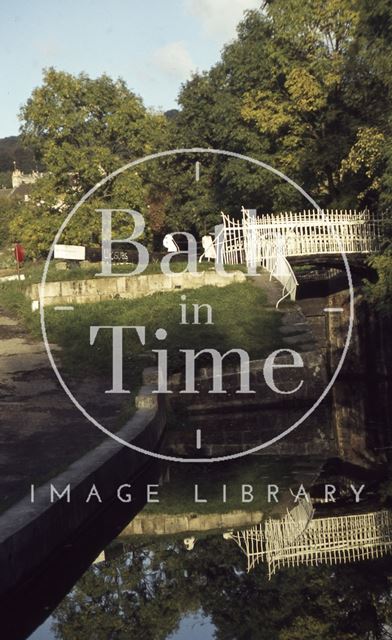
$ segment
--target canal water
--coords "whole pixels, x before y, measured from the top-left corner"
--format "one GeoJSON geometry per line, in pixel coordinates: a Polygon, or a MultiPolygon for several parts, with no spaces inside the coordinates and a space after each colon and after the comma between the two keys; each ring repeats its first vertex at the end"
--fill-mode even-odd
{"type": "MultiPolygon", "coordinates": [[[[75,541],[53,565],[34,605],[34,593],[26,593],[24,598],[32,598],[31,620],[14,639],[45,640],[212,640],[389,640],[392,636],[392,446],[389,356],[381,343],[376,345],[377,327],[371,324],[362,337],[359,329],[347,365],[327,400],[308,422],[276,449],[218,464],[174,464],[149,471],[132,491],[137,497],[137,505],[127,513],[120,502],[95,530],[86,531],[82,543],[75,541]],[[105,551],[91,565],[94,552],[105,551]]],[[[195,430],[203,424],[209,455],[219,455],[237,447],[240,433],[244,451],[261,432],[273,436],[288,410],[274,405],[241,413],[220,409],[213,414],[200,402],[193,413],[176,413],[176,424],[170,426],[165,445],[172,455],[190,455],[195,430]],[[190,430],[193,439],[187,443],[185,436],[190,430]]],[[[338,357],[342,342],[340,332],[334,329],[329,335],[331,363],[338,357]]],[[[289,408],[291,413],[304,410],[301,405],[289,408]]],[[[309,310],[314,326],[319,317],[309,310]]]]}
{"type": "MultiPolygon", "coordinates": [[[[105,549],[104,553],[84,573],[43,624],[29,636],[29,640],[98,640],[130,638],[145,640],[224,640],[272,639],[283,640],[315,638],[348,640],[370,638],[389,639],[392,623],[392,557],[388,552],[388,543],[392,544],[392,531],[383,531],[385,546],[381,549],[358,528],[357,547],[370,551],[374,546],[374,559],[360,559],[360,550],[350,559],[347,555],[331,565],[321,558],[308,566],[299,559],[290,566],[281,566],[269,578],[268,563],[263,559],[247,572],[247,556],[233,538],[237,531],[252,531],[256,524],[265,524],[270,518],[282,522],[289,512],[295,519],[295,508],[301,502],[304,490],[312,495],[314,518],[333,521],[346,516],[360,517],[388,510],[385,501],[389,481],[375,467],[367,469],[325,458],[313,459],[298,456],[287,458],[253,456],[235,462],[218,465],[173,465],[161,471],[161,486],[154,485],[153,497],[160,502],[149,502],[105,549]],[[325,500],[326,485],[335,486],[335,502],[325,500]],[[358,490],[364,484],[361,501],[357,504],[352,487],[358,490]],[[268,491],[278,486],[277,499],[268,500],[268,491]]],[[[308,540],[310,545],[317,542],[309,527],[308,540]]]]}

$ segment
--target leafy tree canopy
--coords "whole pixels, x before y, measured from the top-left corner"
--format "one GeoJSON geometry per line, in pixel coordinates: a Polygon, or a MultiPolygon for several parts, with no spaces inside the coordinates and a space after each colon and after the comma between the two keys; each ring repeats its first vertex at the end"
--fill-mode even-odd
{"type": "MultiPolygon", "coordinates": [[[[140,98],[129,90],[123,80],[112,80],[106,74],[93,80],[83,73],[76,76],[50,68],[45,70],[42,85],[35,89],[21,112],[23,142],[31,148],[45,169],[45,177],[35,183],[29,202],[24,209],[24,213],[11,223],[12,234],[21,236],[30,254],[41,254],[47,251],[64,217],[91,187],[123,165],[159,149],[165,138],[166,120],[163,115],[147,112],[140,98]]],[[[86,203],[64,235],[64,241],[75,243],[95,243],[99,241],[100,219],[94,210],[103,205],[140,210],[148,218],[149,186],[145,178],[146,168],[122,174],[116,179],[106,183],[97,196],[86,203]]],[[[129,219],[116,217],[116,230],[120,232],[127,223],[127,236],[130,232],[129,219]]]]}

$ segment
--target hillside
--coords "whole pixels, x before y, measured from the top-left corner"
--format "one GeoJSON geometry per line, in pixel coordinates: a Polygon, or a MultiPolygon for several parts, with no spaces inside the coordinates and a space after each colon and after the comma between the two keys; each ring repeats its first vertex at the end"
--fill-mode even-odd
{"type": "Polygon", "coordinates": [[[19,136],[11,136],[0,139],[0,187],[11,187],[11,173],[15,162],[17,167],[25,173],[30,173],[32,170],[37,168],[33,152],[31,149],[24,147],[21,143],[19,136]]]}

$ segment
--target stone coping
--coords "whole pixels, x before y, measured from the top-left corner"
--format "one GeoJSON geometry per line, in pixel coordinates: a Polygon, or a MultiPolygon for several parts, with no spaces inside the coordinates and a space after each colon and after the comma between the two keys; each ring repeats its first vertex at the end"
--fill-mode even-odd
{"type": "Polygon", "coordinates": [[[230,272],[223,276],[213,271],[203,271],[197,274],[187,273],[182,273],[170,275],[160,274],[133,276],[120,275],[105,277],[99,277],[83,280],[47,282],[41,297],[42,288],[41,284],[34,284],[26,288],[26,294],[32,301],[32,311],[39,309],[39,299],[43,299],[44,306],[53,305],[91,303],[116,299],[134,299],[160,292],[181,289],[191,289],[206,286],[214,286],[219,287],[226,286],[234,282],[244,282],[246,278],[245,274],[240,271],[230,272]]]}
{"type": "Polygon", "coordinates": [[[231,529],[238,529],[253,526],[260,523],[263,518],[263,513],[259,510],[250,511],[242,510],[233,510],[233,511],[222,513],[200,514],[193,513],[187,514],[163,514],[140,513],[125,527],[118,537],[123,538],[135,535],[167,535],[181,533],[189,533],[215,531],[231,529]]]}
{"type": "MultiPolygon", "coordinates": [[[[121,483],[132,481],[132,477],[138,473],[148,461],[146,456],[109,438],[73,463],[64,471],[36,489],[34,504],[28,495],[0,516],[0,596],[30,576],[51,553],[65,543],[67,539],[96,514],[102,505],[97,499],[86,500],[92,485],[96,485],[103,503],[112,497],[121,483]],[[50,502],[50,486],[54,485],[59,493],[69,484],[70,486],[70,502],[66,502],[65,498],[50,502]]],[[[119,437],[140,447],[155,451],[162,437],[166,421],[166,404],[164,396],[151,395],[152,385],[146,385],[140,389],[137,406],[141,406],[120,431],[116,433],[119,437]],[[148,398],[148,402],[143,402],[143,398],[148,398]]]]}

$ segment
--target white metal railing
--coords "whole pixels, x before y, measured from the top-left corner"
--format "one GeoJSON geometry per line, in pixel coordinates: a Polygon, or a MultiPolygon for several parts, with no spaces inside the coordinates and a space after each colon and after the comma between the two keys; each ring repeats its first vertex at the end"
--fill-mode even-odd
{"type": "Polygon", "coordinates": [[[298,282],[290,264],[285,256],[283,255],[277,255],[275,269],[270,274],[270,279],[273,277],[279,281],[283,286],[281,298],[276,302],[276,309],[279,305],[285,298],[289,297],[293,302],[296,298],[296,293],[298,285],[298,282]]]}
{"type": "MultiPolygon", "coordinates": [[[[284,252],[286,257],[338,253],[367,253],[379,249],[383,236],[383,219],[368,210],[361,211],[351,210],[319,210],[313,209],[300,212],[284,212],[277,214],[268,214],[253,219],[257,235],[268,237],[279,235],[284,243],[284,252]]],[[[249,211],[242,208],[243,218],[249,220],[249,211]]]]}
{"type": "Polygon", "coordinates": [[[276,304],[276,309],[285,298],[290,297],[291,300],[295,300],[298,282],[290,264],[285,256],[286,245],[284,236],[278,231],[270,229],[267,233],[263,234],[259,232],[259,224],[257,218],[250,216],[248,210],[242,209],[243,217],[243,225],[244,245],[246,257],[246,261],[249,266],[256,266],[260,265],[268,271],[270,275],[270,279],[274,278],[280,282],[282,286],[282,295],[276,304]]]}
{"type": "Polygon", "coordinates": [[[282,284],[282,295],[277,304],[288,297],[295,300],[298,283],[287,257],[343,253],[368,253],[379,249],[383,238],[383,228],[384,220],[367,210],[362,211],[350,210],[304,210],[300,212],[282,212],[278,214],[267,214],[257,218],[255,211],[242,208],[242,221],[234,220],[221,211],[223,226],[213,242],[221,262],[229,265],[246,264],[250,267],[262,266],[277,280],[282,284]]]}
{"type": "Polygon", "coordinates": [[[311,502],[295,514],[296,507],[281,519],[269,519],[246,530],[226,532],[222,537],[235,541],[247,558],[247,568],[248,572],[260,562],[267,562],[269,579],[281,568],[293,567],[301,564],[310,565],[326,564],[331,565],[381,557],[392,552],[392,511],[386,510],[373,512],[321,518],[313,518],[314,513],[311,502]]]}

